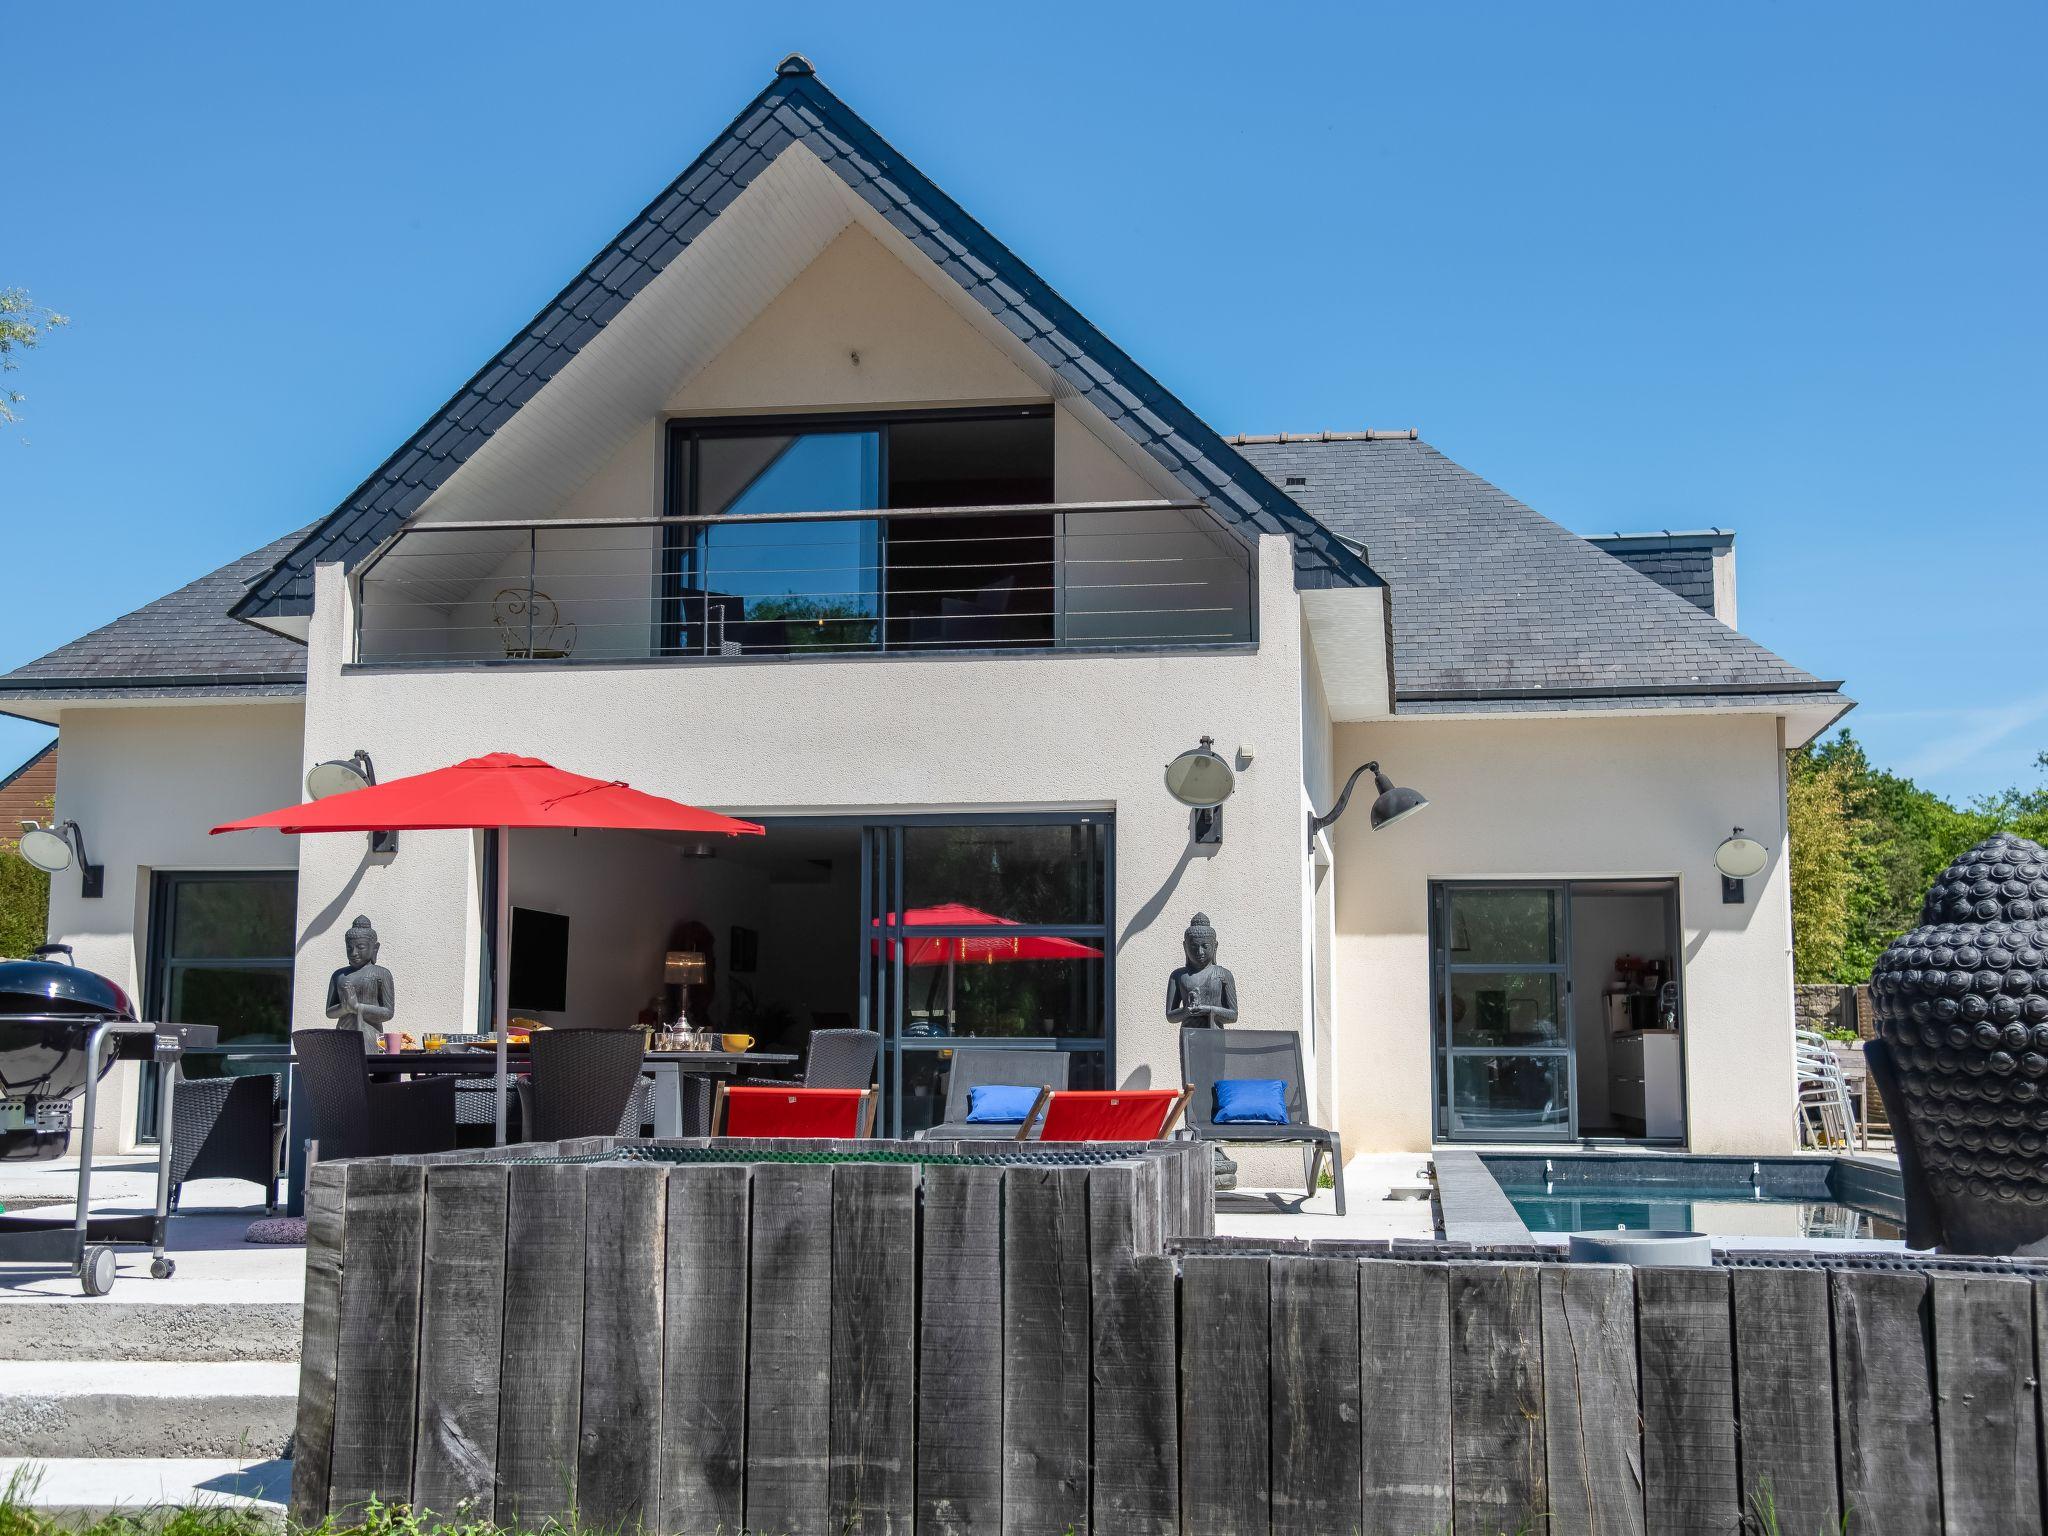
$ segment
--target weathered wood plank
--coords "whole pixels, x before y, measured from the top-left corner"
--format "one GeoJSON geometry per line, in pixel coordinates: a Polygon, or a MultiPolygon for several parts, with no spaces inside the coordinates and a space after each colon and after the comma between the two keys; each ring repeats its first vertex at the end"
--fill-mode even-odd
{"type": "Polygon", "coordinates": [[[1275,1257],[1270,1262],[1271,1529],[1274,1536],[1314,1536],[1362,1529],[1362,1412],[1359,1264],[1339,1258],[1275,1257]]]}
{"type": "Polygon", "coordinates": [[[466,1504],[465,1518],[489,1521],[494,1510],[507,1230],[508,1169],[502,1164],[444,1164],[427,1168],[418,1422],[412,1501],[418,1509],[452,1516],[466,1504]]]}
{"type": "Polygon", "coordinates": [[[933,1165],[925,1170],[918,1418],[917,1529],[932,1536],[993,1536],[1001,1530],[1003,1466],[1003,1320],[1002,1171],[995,1167],[933,1165]]]}
{"type": "Polygon", "coordinates": [[[534,1526],[550,1518],[567,1518],[576,1508],[586,1254],[584,1167],[515,1164],[509,1174],[503,1347],[501,1353],[497,1520],[534,1526]]]}
{"type": "Polygon", "coordinates": [[[1012,1166],[1004,1170],[1004,1421],[1003,1530],[1013,1536],[1072,1530],[1082,1536],[1089,1530],[1090,1315],[1086,1169],[1012,1166]]]}
{"type": "Polygon", "coordinates": [[[580,1520],[589,1528],[624,1531],[659,1528],[660,1422],[663,1354],[659,1323],[664,1314],[666,1170],[657,1164],[594,1165],[586,1170],[586,1245],[577,1483],[580,1520]]]}
{"type": "Polygon", "coordinates": [[[1945,1531],[1949,1534],[2040,1531],[2042,1518],[2031,1282],[2019,1277],[1936,1273],[1930,1283],[1938,1432],[1945,1531]]]}
{"type": "Polygon", "coordinates": [[[1360,1267],[1361,1397],[1364,1408],[1362,1460],[1363,1472],[1364,1536],[1396,1536],[1449,1530],[1452,1516],[1449,1269],[1438,1263],[1364,1261],[1360,1267]]]}
{"type": "Polygon", "coordinates": [[[909,1165],[844,1164],[834,1168],[832,1228],[830,1483],[831,1529],[843,1536],[909,1536],[915,1510],[915,1454],[916,1330],[913,1309],[917,1279],[916,1232],[917,1169],[909,1165]]]}
{"type": "Polygon", "coordinates": [[[1182,1265],[1182,1520],[1187,1536],[1238,1536],[1270,1529],[1270,1430],[1269,1261],[1259,1257],[1189,1255],[1182,1265]]]}
{"type": "Polygon", "coordinates": [[[345,1229],[347,1163],[315,1164],[308,1177],[305,1214],[307,1225],[306,1273],[302,1317],[302,1346],[294,1447],[290,1520],[295,1529],[317,1528],[329,1511],[345,1229]]]}
{"type": "Polygon", "coordinates": [[[1547,1513],[1538,1266],[1522,1264],[1454,1265],[1449,1276],[1451,1425],[1453,1529],[1460,1536],[1497,1536],[1547,1513]]]}
{"type": "Polygon", "coordinates": [[[1941,1530],[1941,1489],[1936,1435],[1930,1433],[1934,1412],[1927,1283],[1924,1274],[1837,1270],[1830,1275],[1834,1323],[1836,1404],[1843,1511],[1854,1530],[1882,1530],[1886,1536],[1936,1536],[1941,1530]]]}
{"type": "Polygon", "coordinates": [[[765,1164],[755,1167],[749,1286],[750,1314],[745,1524],[748,1530],[799,1533],[822,1532],[828,1529],[832,1306],[832,1166],[821,1164],[765,1164]]]}
{"type": "Polygon", "coordinates": [[[361,1161],[348,1170],[331,1482],[330,1507],[337,1512],[356,1511],[370,1498],[402,1503],[411,1491],[418,1360],[425,1168],[361,1161]]]}
{"type": "Polygon", "coordinates": [[[1546,1532],[1607,1536],[1643,1536],[1645,1528],[1634,1287],[1627,1267],[1558,1264],[1540,1270],[1546,1474],[1550,1504],[1546,1532]]]}
{"type": "Polygon", "coordinates": [[[1833,1357],[1828,1277],[1821,1269],[1739,1269],[1731,1271],[1742,1492],[1752,1506],[1769,1499],[1784,1532],[1839,1532],[1841,1522],[1833,1384],[1833,1357]]]}
{"type": "Polygon", "coordinates": [[[1732,1308],[1727,1271],[1704,1269],[1643,1269],[1636,1272],[1643,1423],[1645,1504],[1648,1529],[1659,1534],[1739,1530],[1744,1506],[1736,1443],[1732,1308]]]}
{"type": "Polygon", "coordinates": [[[742,1165],[680,1165],[668,1169],[664,1311],[661,1529],[675,1536],[731,1536],[742,1528],[748,1315],[749,1169],[742,1165]]]}
{"type": "Polygon", "coordinates": [[[1088,1174],[1093,1381],[1093,1522],[1098,1533],[1168,1536],[1179,1531],[1179,1469],[1174,1276],[1170,1262],[1157,1256],[1157,1182],[1160,1159],[1143,1166],[1097,1168],[1088,1174]]]}

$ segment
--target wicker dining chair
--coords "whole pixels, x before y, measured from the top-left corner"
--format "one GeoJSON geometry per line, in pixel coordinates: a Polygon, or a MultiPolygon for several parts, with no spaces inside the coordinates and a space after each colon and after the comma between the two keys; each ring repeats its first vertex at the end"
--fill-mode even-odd
{"type": "Polygon", "coordinates": [[[535,1033],[529,1041],[530,1079],[517,1084],[526,1141],[549,1142],[582,1137],[636,1134],[645,1115],[647,1084],[642,1075],[646,1037],[637,1029],[557,1029],[535,1033]]]}
{"type": "Polygon", "coordinates": [[[303,1101],[311,1124],[298,1134],[316,1145],[321,1159],[425,1153],[454,1150],[455,1142],[455,1084],[446,1077],[387,1083],[370,1082],[363,1034],[354,1029],[329,1028],[293,1032],[292,1041],[303,1101]]]}
{"type": "Polygon", "coordinates": [[[203,1078],[180,1078],[174,1098],[169,1208],[178,1210],[185,1182],[200,1179],[239,1179],[262,1185],[266,1212],[276,1212],[283,1130],[279,1112],[282,1103],[281,1073],[259,1072],[203,1078]]]}

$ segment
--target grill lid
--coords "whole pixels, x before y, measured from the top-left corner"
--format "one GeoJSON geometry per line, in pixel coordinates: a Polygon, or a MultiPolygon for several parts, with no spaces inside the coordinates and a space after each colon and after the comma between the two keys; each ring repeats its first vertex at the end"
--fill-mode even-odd
{"type": "Polygon", "coordinates": [[[0,960],[0,1017],[17,1014],[75,1013],[132,1020],[134,1016],[129,998],[118,984],[90,970],[46,960],[0,960]]]}

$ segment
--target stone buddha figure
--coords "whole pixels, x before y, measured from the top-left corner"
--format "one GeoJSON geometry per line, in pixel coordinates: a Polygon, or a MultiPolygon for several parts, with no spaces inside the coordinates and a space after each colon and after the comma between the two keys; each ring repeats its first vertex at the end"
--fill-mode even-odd
{"type": "Polygon", "coordinates": [[[1218,935],[1205,913],[1196,913],[1182,938],[1186,964],[1170,973],[1165,1012],[1169,1021],[1185,1027],[1220,1027],[1234,1022],[1238,1016],[1237,996],[1233,972],[1217,963],[1218,935]]]}
{"type": "Polygon", "coordinates": [[[324,1013],[340,1028],[357,1027],[368,1040],[378,1037],[394,1013],[394,984],[391,972],[375,963],[380,948],[378,935],[367,917],[359,915],[343,936],[349,964],[331,974],[324,1013]]]}

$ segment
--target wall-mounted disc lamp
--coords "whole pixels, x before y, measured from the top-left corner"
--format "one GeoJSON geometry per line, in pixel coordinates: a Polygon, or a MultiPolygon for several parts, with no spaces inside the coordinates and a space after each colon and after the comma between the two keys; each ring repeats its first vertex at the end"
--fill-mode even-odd
{"type": "Polygon", "coordinates": [[[1175,800],[1195,809],[1193,841],[1198,844],[1215,845],[1222,841],[1222,805],[1234,791],[1235,773],[1231,766],[1213,750],[1213,738],[1204,735],[1196,748],[1178,755],[1165,768],[1165,783],[1169,793],[1175,800]]]}
{"type": "Polygon", "coordinates": [[[45,826],[31,819],[20,822],[21,831],[18,847],[22,857],[35,868],[54,875],[77,863],[81,872],[81,896],[88,899],[101,898],[104,888],[104,867],[89,860],[82,831],[75,820],[67,820],[45,826]]]}
{"type": "MultiPolygon", "coordinates": [[[[317,763],[307,771],[305,785],[309,800],[319,800],[373,786],[377,782],[373,764],[367,752],[359,749],[348,758],[317,763]]],[[[391,854],[398,850],[398,834],[394,831],[370,832],[370,851],[374,854],[391,854]]]]}
{"type": "Polygon", "coordinates": [[[1723,904],[1741,904],[1745,899],[1745,880],[1764,871],[1769,859],[1769,852],[1759,841],[1746,835],[1739,825],[1715,848],[1714,863],[1723,878],[1723,904]]]}
{"type": "Polygon", "coordinates": [[[1331,810],[1323,816],[1311,815],[1308,825],[1308,846],[1313,853],[1316,834],[1338,820],[1344,814],[1357,781],[1368,772],[1373,773],[1377,793],[1370,812],[1371,829],[1376,831],[1403,819],[1426,807],[1431,802],[1419,792],[1409,788],[1397,787],[1381,770],[1377,760],[1362,765],[1350,775],[1331,810]]]}

